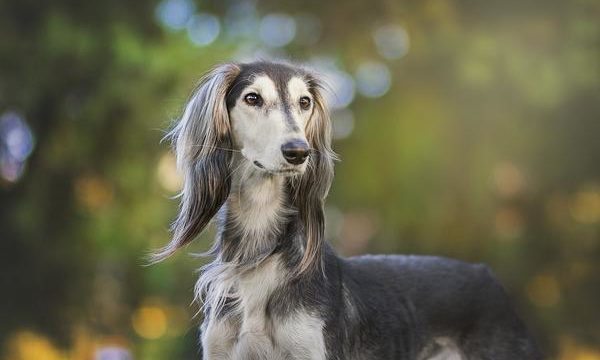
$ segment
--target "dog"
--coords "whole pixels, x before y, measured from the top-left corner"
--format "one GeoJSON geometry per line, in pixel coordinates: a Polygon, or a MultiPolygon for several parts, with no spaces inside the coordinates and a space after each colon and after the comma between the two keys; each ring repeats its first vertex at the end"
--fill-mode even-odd
{"type": "Polygon", "coordinates": [[[443,359],[542,359],[537,347],[513,309],[503,288],[486,266],[433,256],[370,255],[348,258],[341,258],[324,239],[324,201],[332,181],[336,156],[331,147],[331,126],[324,95],[324,83],[315,73],[303,67],[283,62],[258,61],[249,63],[230,63],[219,65],[203,77],[191,96],[181,117],[170,133],[180,170],[184,178],[178,215],[172,226],[172,241],[154,254],[153,261],[161,261],[198,236],[214,217],[217,230],[216,241],[208,253],[214,260],[203,268],[194,292],[203,305],[204,319],[201,328],[202,357],[206,360],[231,359],[235,360],[288,359],[324,360],[443,359]]]}

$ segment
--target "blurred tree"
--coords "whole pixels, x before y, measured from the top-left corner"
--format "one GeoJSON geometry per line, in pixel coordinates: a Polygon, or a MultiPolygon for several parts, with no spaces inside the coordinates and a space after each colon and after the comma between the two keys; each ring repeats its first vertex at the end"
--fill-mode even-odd
{"type": "MultiPolygon", "coordinates": [[[[0,272],[0,286],[5,289],[0,315],[0,342],[14,328],[31,327],[65,341],[72,330],[72,324],[82,317],[90,298],[95,270],[99,261],[95,234],[89,234],[89,216],[77,201],[96,210],[111,206],[112,198],[126,189],[111,178],[110,170],[117,156],[128,152],[126,147],[116,145],[122,136],[133,124],[122,121],[134,111],[135,102],[123,92],[128,89],[115,87],[115,76],[122,83],[129,82],[129,88],[142,87],[146,78],[131,64],[118,57],[117,38],[126,36],[141,44],[159,39],[160,32],[153,20],[154,3],[150,2],[131,3],[116,1],[89,3],[70,1],[57,2],[3,1],[0,8],[0,111],[15,110],[22,113],[35,134],[36,149],[29,162],[26,176],[17,185],[6,184],[0,192],[2,234],[0,272]]],[[[147,91],[147,101],[161,98],[169,88],[164,80],[154,79],[153,92],[147,91]]],[[[160,134],[151,135],[138,141],[151,143],[159,139],[160,134]]],[[[139,157],[150,154],[139,150],[139,157]]],[[[132,259],[136,254],[124,255],[132,259]]]]}
{"type": "MultiPolygon", "coordinates": [[[[33,330],[67,346],[79,325],[89,329],[93,336],[118,336],[142,358],[195,357],[195,320],[189,321],[194,310],[187,307],[199,261],[185,257],[150,268],[142,268],[144,252],[168,240],[167,226],[177,204],[167,198],[179,189],[172,158],[160,140],[199,75],[216,62],[267,55],[310,61],[332,79],[336,150],[342,155],[328,208],[328,231],[340,251],[349,255],[367,252],[432,253],[492,264],[551,354],[571,359],[582,354],[598,356],[600,339],[600,282],[598,278],[600,250],[600,130],[599,1],[474,1],[428,0],[417,2],[387,1],[232,1],[193,2],[189,0],[80,2],[61,0],[48,2],[0,1],[0,119],[17,118],[32,129],[35,146],[21,178],[0,178],[0,288],[4,289],[0,309],[0,345],[18,330],[33,330]]],[[[0,140],[9,139],[0,126],[0,140]]],[[[28,333],[18,339],[38,339],[28,333]]],[[[207,247],[206,241],[192,247],[207,247]]]]}

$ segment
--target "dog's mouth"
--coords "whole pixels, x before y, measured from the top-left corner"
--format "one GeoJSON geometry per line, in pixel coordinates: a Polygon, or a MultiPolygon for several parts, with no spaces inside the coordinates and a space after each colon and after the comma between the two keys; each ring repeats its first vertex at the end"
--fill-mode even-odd
{"type": "Polygon", "coordinates": [[[265,169],[264,165],[263,165],[258,161],[255,160],[253,163],[255,166],[261,169],[265,169]]]}
{"type": "Polygon", "coordinates": [[[283,167],[276,169],[270,169],[266,168],[263,164],[256,160],[252,162],[255,167],[260,170],[270,175],[285,176],[292,176],[299,175],[303,172],[300,167],[294,166],[287,167],[283,167]]]}
{"type": "Polygon", "coordinates": [[[281,169],[269,171],[270,174],[284,176],[290,176],[299,175],[303,172],[298,169],[295,169],[292,168],[288,169],[281,169]]]}

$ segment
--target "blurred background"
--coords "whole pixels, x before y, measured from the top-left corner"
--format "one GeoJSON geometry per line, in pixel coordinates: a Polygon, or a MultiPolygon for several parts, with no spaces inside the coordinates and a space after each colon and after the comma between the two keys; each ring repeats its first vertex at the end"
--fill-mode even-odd
{"type": "Polygon", "coordinates": [[[197,359],[198,305],[190,304],[197,269],[205,262],[186,253],[207,250],[213,234],[209,231],[185,251],[157,266],[143,267],[145,253],[169,241],[168,227],[175,214],[180,183],[168,145],[159,142],[201,74],[217,62],[271,57],[297,60],[312,65],[326,75],[336,95],[331,97],[336,152],[342,156],[327,207],[328,235],[341,254],[380,253],[438,254],[491,265],[551,359],[600,360],[600,0],[493,0],[251,1],[139,0],[133,1],[3,0],[0,9],[0,358],[15,360],[96,359],[197,359]]]}

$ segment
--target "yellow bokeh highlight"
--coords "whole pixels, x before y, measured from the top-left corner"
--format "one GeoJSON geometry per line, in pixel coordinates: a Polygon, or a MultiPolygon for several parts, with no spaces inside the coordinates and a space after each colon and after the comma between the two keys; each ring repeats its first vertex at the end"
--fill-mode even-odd
{"type": "Polygon", "coordinates": [[[136,333],[140,336],[147,339],[157,339],[161,337],[166,333],[167,327],[167,316],[165,311],[162,307],[156,306],[143,306],[136,310],[132,317],[132,325],[136,333]]]}
{"type": "Polygon", "coordinates": [[[162,155],[157,166],[156,172],[156,176],[159,183],[164,189],[170,192],[174,193],[180,191],[182,187],[183,180],[177,169],[175,157],[170,151],[162,155]]]}
{"type": "Polygon", "coordinates": [[[564,336],[561,340],[561,347],[560,356],[557,358],[560,360],[600,360],[600,349],[596,347],[596,349],[576,343],[574,340],[564,336]]]}
{"type": "Polygon", "coordinates": [[[88,328],[81,326],[76,326],[73,332],[71,346],[67,349],[60,349],[56,346],[45,336],[29,330],[21,330],[16,332],[8,338],[4,351],[0,353],[0,358],[8,360],[88,360],[95,359],[99,352],[109,348],[120,349],[125,352],[130,350],[129,340],[121,336],[99,336],[92,333],[88,328]]]}
{"type": "Polygon", "coordinates": [[[86,177],[82,177],[76,180],[75,185],[75,192],[76,198],[81,205],[89,211],[96,211],[108,205],[112,202],[114,196],[112,186],[99,177],[87,176],[86,177]]]}
{"type": "Polygon", "coordinates": [[[585,224],[591,224],[600,222],[600,189],[596,187],[591,188],[580,191],[574,195],[570,205],[571,215],[577,222],[585,224]]]}
{"type": "Polygon", "coordinates": [[[40,335],[30,331],[19,331],[9,338],[7,345],[8,360],[64,360],[68,358],[66,355],[59,350],[46,338],[40,335]]]}

